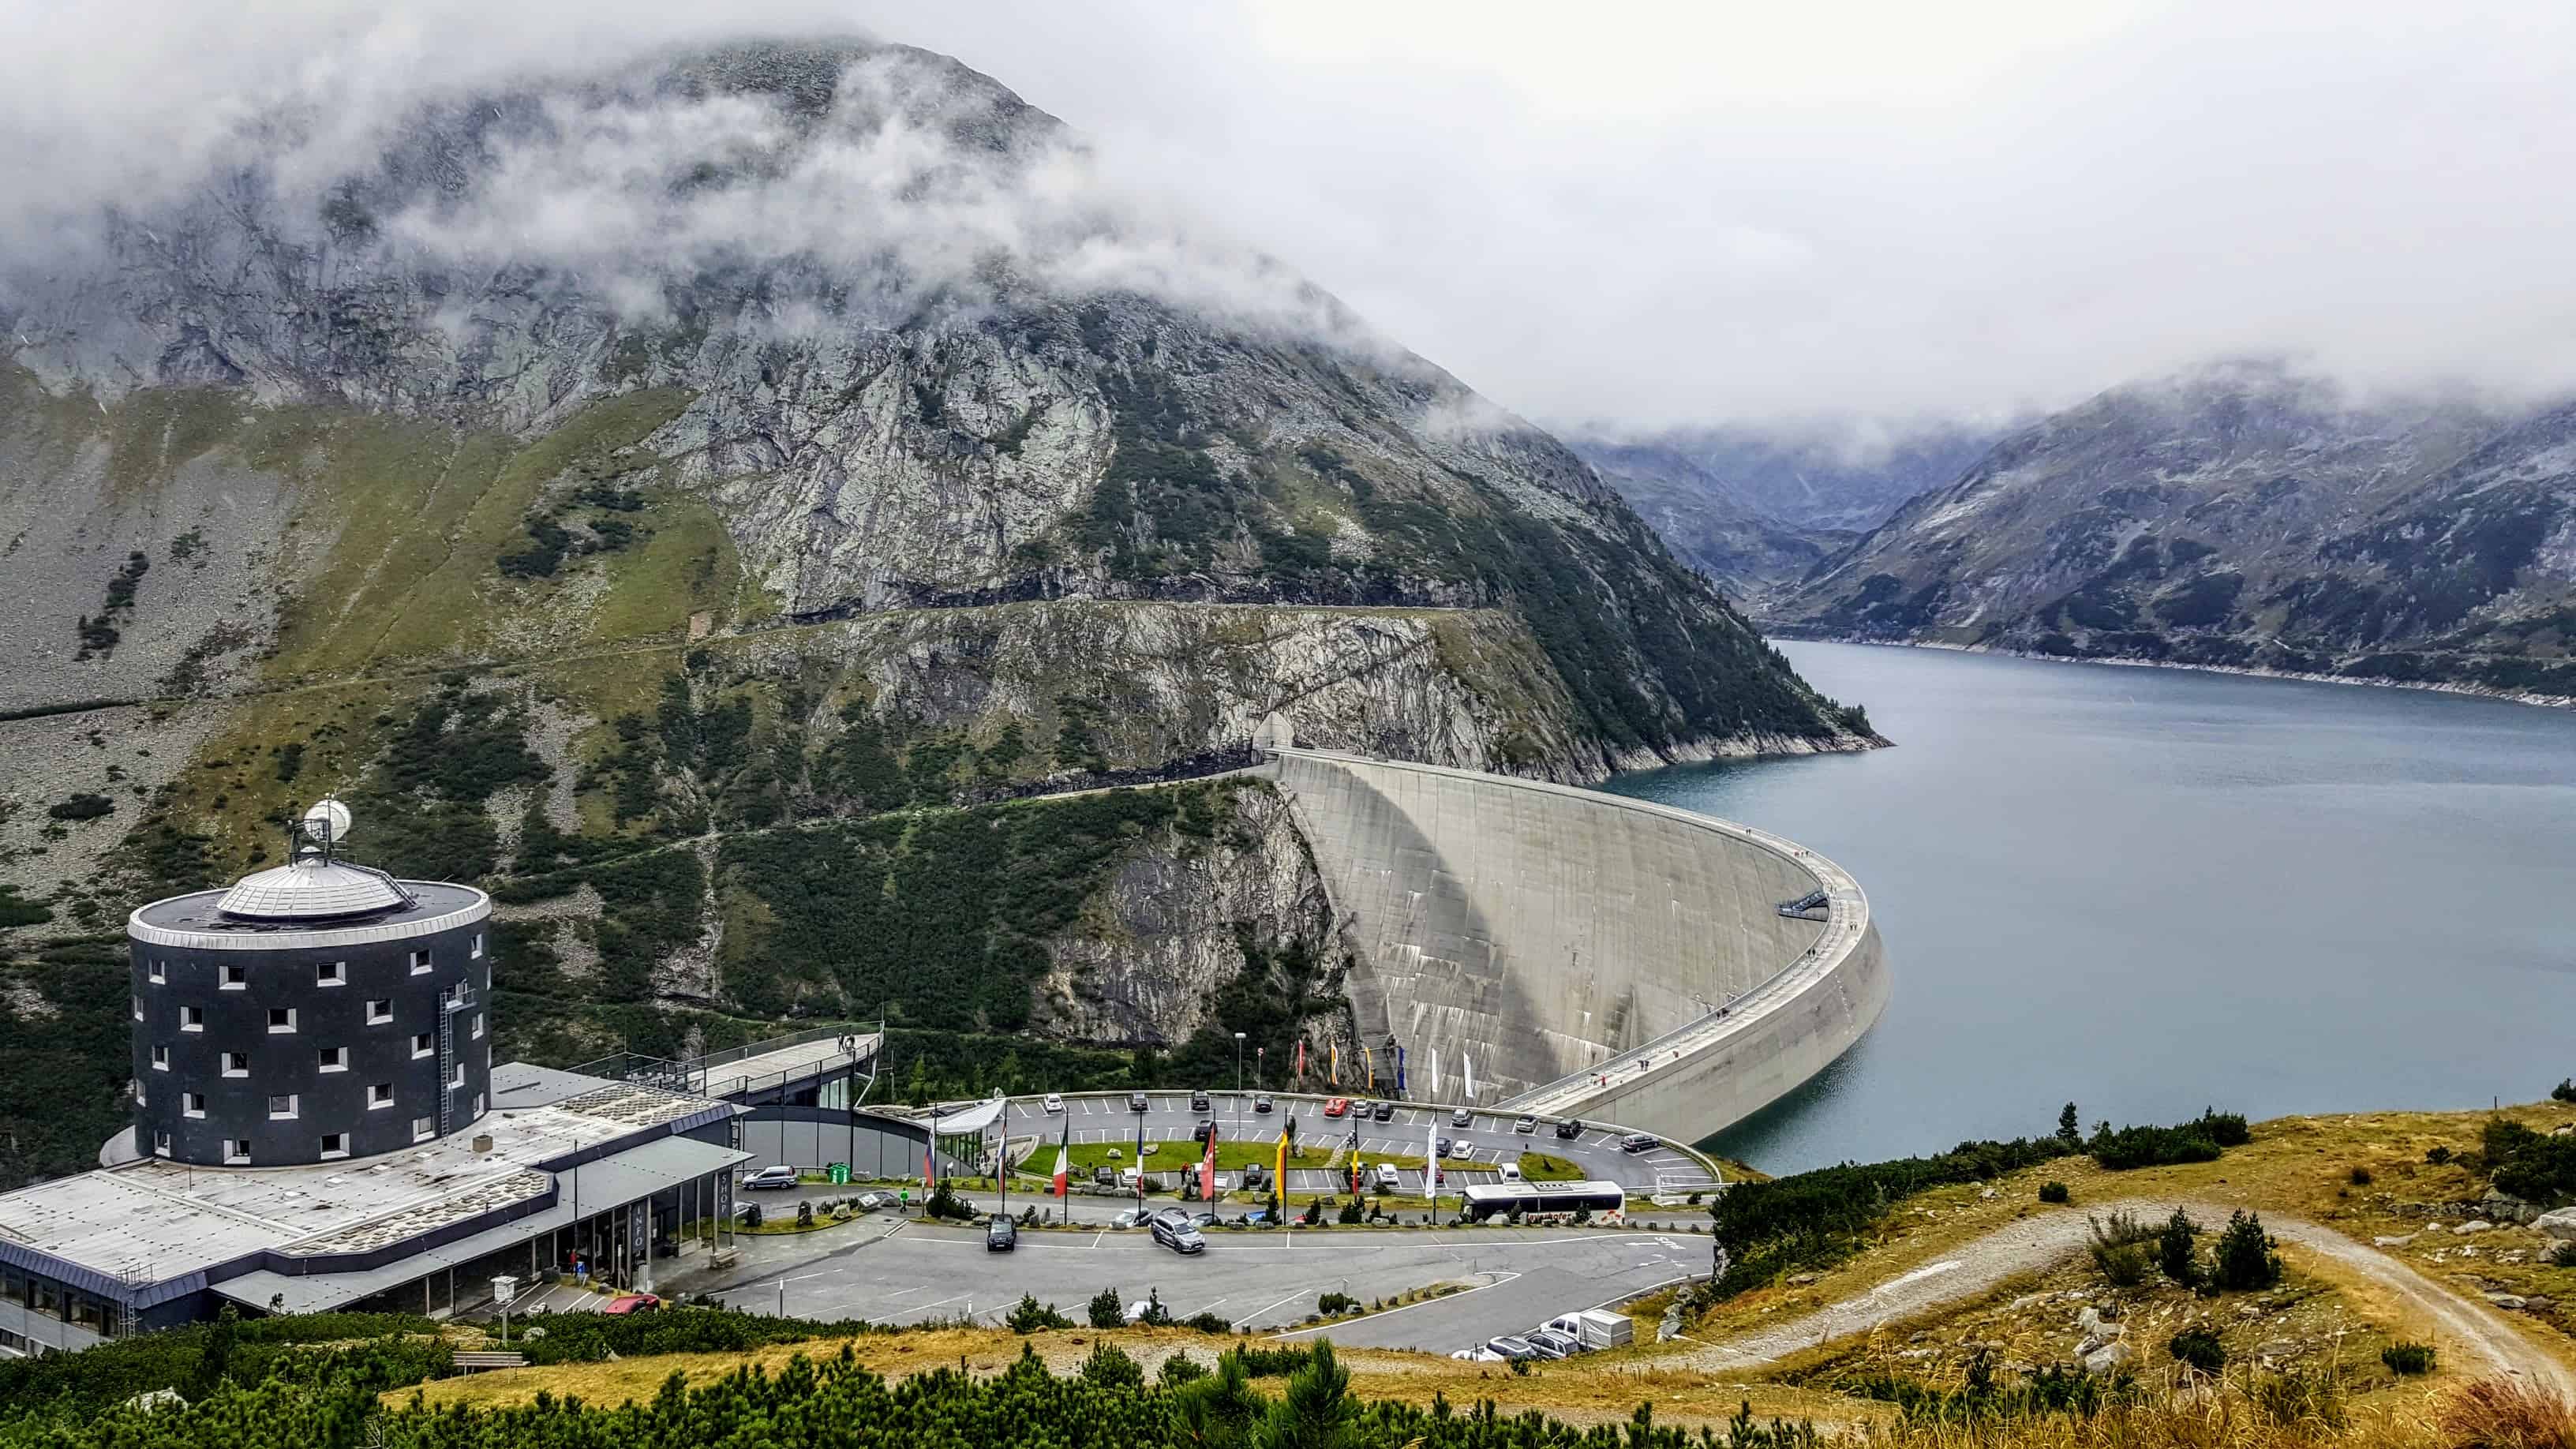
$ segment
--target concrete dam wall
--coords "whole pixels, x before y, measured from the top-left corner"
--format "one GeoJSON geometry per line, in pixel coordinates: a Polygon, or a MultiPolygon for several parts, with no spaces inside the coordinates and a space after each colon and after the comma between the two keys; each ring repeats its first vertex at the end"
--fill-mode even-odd
{"type": "Polygon", "coordinates": [[[1427,1099],[1429,1054],[1437,1048],[1444,1072],[1440,1100],[1464,1101],[1457,1075],[1472,1057],[1483,1103],[1511,1102],[1542,1114],[1596,1116],[1690,1141],[1740,1120],[1829,1065],[1877,1020],[1891,989],[1883,952],[1859,884],[1828,860],[1764,831],[1638,800],[1489,774],[1318,751],[1275,749],[1275,777],[1314,856],[1345,940],[1360,964],[1349,986],[1362,1038],[1406,1046],[1412,1096],[1427,1099]],[[1783,915],[1777,907],[1822,892],[1824,899],[1801,916],[1783,915]]]}

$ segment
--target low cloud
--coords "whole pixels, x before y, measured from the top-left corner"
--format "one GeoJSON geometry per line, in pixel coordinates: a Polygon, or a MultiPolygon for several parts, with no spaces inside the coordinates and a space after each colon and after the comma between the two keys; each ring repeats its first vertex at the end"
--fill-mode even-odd
{"type": "Polygon", "coordinates": [[[2138,0],[2075,8],[2020,0],[1795,8],[1601,6],[1575,23],[1561,7],[1426,0],[1390,15],[1348,0],[1218,6],[879,3],[432,0],[391,9],[283,0],[242,8],[133,0],[22,11],[0,56],[0,122],[14,171],[6,233],[22,245],[106,204],[140,211],[227,165],[264,117],[291,117],[293,145],[271,151],[279,186],[327,190],[409,105],[546,72],[615,72],[657,52],[742,34],[875,34],[953,54],[1066,120],[1080,140],[998,169],[953,149],[933,117],[912,110],[823,144],[781,148],[775,107],[632,97],[552,116],[553,137],[519,143],[472,193],[385,219],[388,239],[437,257],[559,256],[627,307],[653,306],[652,268],[722,256],[864,259],[895,292],[1016,275],[1057,287],[1131,287],[1288,326],[1342,326],[1324,293],[1522,416],[1620,431],[1726,423],[1867,443],[1945,419],[2003,418],[2225,355],[2284,356],[2366,393],[2460,385],[2522,398],[2576,388],[2576,206],[2556,180],[2576,169],[2576,10],[2500,1],[2292,0],[2277,6],[2138,0]],[[758,170],[759,184],[672,191],[673,164],[758,170]]]}

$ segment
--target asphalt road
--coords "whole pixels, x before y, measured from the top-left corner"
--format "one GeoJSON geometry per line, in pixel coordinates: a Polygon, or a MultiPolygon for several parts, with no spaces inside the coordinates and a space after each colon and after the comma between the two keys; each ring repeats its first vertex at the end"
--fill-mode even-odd
{"type": "MultiPolygon", "coordinates": [[[[1285,1120],[1296,1120],[1298,1145],[1310,1148],[1347,1144],[1356,1130],[1361,1159],[1426,1156],[1434,1136],[1464,1137],[1472,1147],[1447,1159],[1444,1192],[1472,1182],[1490,1182],[1498,1164],[1533,1150],[1572,1160],[1589,1178],[1619,1183],[1639,1197],[1663,1188],[1686,1194],[1712,1185],[1709,1170],[1668,1142],[1636,1155],[1619,1150],[1623,1128],[1588,1125],[1576,1139],[1558,1139],[1547,1120],[1527,1136],[1512,1130],[1517,1114],[1471,1111],[1469,1127],[1453,1127],[1449,1106],[1400,1105],[1389,1122],[1326,1118],[1325,1099],[1277,1095],[1272,1113],[1255,1113],[1252,1092],[1211,1091],[1209,1113],[1194,1112],[1187,1093],[1149,1093],[1142,1133],[1147,1141],[1187,1141],[1198,1121],[1214,1118],[1222,1138],[1275,1142],[1285,1120]]],[[[1053,1155],[1049,1148],[1068,1128],[1075,1143],[1134,1143],[1139,1120],[1122,1094],[1066,1096],[1062,1115],[1045,1112],[1041,1098],[1014,1098],[1006,1109],[1007,1132],[1016,1146],[1036,1138],[1024,1161],[1041,1172],[1052,1171],[1053,1155]]],[[[1343,1190],[1338,1170],[1291,1168],[1287,1199],[1343,1190]]],[[[1419,1196],[1423,1184],[1420,1169],[1404,1169],[1402,1191],[1419,1196]]],[[[1190,1161],[1164,1162],[1159,1152],[1152,1161],[1159,1171],[1178,1171],[1190,1161]]]]}
{"type": "Polygon", "coordinates": [[[987,1251],[981,1231],[888,1218],[834,1231],[836,1246],[818,1255],[810,1237],[744,1237],[743,1259],[717,1296],[745,1311],[827,1319],[858,1317],[891,1324],[965,1316],[997,1323],[1025,1292],[1081,1321],[1090,1297],[1111,1286],[1132,1304],[1154,1290],[1177,1317],[1215,1311],[1237,1327],[1293,1329],[1326,1290],[1374,1300],[1442,1282],[1474,1282],[1472,1291],[1328,1328],[1336,1342],[1449,1351],[1532,1326],[1551,1316],[1633,1296],[1708,1267],[1707,1239],[1681,1235],[1560,1229],[1374,1232],[1335,1230],[1209,1235],[1206,1253],[1185,1259],[1140,1233],[1027,1232],[1009,1255],[987,1251]]]}

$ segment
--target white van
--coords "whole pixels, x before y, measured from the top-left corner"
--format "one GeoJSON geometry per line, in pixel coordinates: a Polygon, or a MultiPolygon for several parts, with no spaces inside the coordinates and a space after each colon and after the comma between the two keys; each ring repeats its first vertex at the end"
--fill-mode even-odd
{"type": "Polygon", "coordinates": [[[1505,1182],[1522,1182],[1523,1176],[1517,1162],[1507,1160],[1498,1164],[1499,1178],[1505,1182]]]}

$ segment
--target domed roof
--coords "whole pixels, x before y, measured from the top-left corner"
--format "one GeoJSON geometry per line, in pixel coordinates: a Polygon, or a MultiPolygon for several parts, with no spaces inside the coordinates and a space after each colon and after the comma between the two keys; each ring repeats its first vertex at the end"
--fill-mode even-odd
{"type": "Polygon", "coordinates": [[[270,919],[305,919],[338,917],[404,908],[411,900],[383,873],[312,855],[242,878],[225,893],[216,908],[225,915],[270,919]]]}

